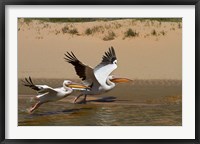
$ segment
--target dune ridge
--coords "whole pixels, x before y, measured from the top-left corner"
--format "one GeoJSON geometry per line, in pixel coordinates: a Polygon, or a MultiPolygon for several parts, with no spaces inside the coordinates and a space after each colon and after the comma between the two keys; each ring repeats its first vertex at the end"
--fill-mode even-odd
{"type": "Polygon", "coordinates": [[[29,76],[29,75],[35,78],[69,78],[76,79],[77,77],[72,66],[66,63],[63,58],[66,51],[73,51],[79,59],[85,63],[94,67],[101,61],[101,58],[105,51],[111,46],[115,48],[118,60],[118,69],[113,72],[118,76],[128,77],[134,79],[175,79],[182,80],[182,22],[163,22],[147,20],[142,21],[134,19],[126,19],[111,21],[99,21],[75,23],[70,22],[58,23],[45,22],[36,20],[29,22],[24,21],[24,19],[18,19],[18,77],[23,78],[29,76]]]}

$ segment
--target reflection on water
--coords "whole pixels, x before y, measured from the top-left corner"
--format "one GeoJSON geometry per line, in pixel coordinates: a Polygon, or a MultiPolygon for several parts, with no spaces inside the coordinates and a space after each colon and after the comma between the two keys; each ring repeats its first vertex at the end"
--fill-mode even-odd
{"type": "Polygon", "coordinates": [[[18,113],[18,125],[21,126],[178,126],[182,125],[182,104],[181,83],[175,83],[172,85],[143,85],[136,84],[130,85],[122,85],[117,87],[113,91],[100,96],[98,98],[90,97],[89,96],[87,104],[72,104],[71,102],[74,97],[72,96],[57,102],[51,103],[47,103],[43,105],[36,111],[32,114],[28,114],[27,110],[31,105],[30,99],[31,95],[19,95],[19,99],[18,104],[19,104],[18,113]],[[121,89],[127,89],[122,95],[121,89]]]}

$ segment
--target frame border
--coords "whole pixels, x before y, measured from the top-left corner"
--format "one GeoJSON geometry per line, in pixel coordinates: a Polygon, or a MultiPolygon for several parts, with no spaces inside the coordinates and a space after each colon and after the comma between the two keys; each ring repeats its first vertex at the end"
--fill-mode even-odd
{"type": "Polygon", "coordinates": [[[199,69],[199,65],[200,57],[198,57],[200,52],[200,40],[199,42],[200,34],[200,0],[142,0],[113,0],[115,1],[107,0],[95,0],[97,1],[89,0],[56,0],[58,1],[50,0],[28,0],[30,1],[24,0],[0,0],[0,10],[1,14],[0,19],[0,26],[1,24],[0,31],[0,56],[1,60],[0,65],[1,72],[0,73],[0,95],[1,93],[0,100],[0,143],[14,143],[18,144],[29,143],[35,143],[42,144],[46,143],[50,144],[59,143],[69,143],[73,144],[78,143],[85,143],[89,144],[98,143],[98,144],[102,143],[106,144],[115,143],[120,143],[129,144],[135,143],[139,144],[150,143],[155,144],[159,143],[182,144],[199,144],[200,142],[199,132],[200,128],[199,122],[200,120],[199,109],[200,111],[199,94],[198,86],[199,84],[199,75],[198,77],[199,69]],[[5,139],[5,82],[5,42],[5,9],[6,5],[195,5],[195,139],[122,139],[118,140],[114,139],[92,139],[88,140],[78,139],[75,140],[71,139],[52,139],[54,140],[46,139],[5,139]]]}

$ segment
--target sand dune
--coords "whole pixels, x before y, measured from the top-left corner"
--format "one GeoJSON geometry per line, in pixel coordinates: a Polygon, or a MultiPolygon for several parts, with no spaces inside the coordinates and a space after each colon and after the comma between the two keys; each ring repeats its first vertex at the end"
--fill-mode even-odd
{"type": "Polygon", "coordinates": [[[119,76],[128,77],[134,79],[182,79],[182,32],[181,23],[175,22],[162,22],[146,20],[142,21],[132,19],[109,21],[81,22],[83,23],[56,23],[44,22],[36,20],[27,23],[22,19],[18,19],[18,63],[19,79],[30,75],[35,78],[77,78],[73,68],[70,64],[66,63],[63,58],[66,51],[73,51],[80,60],[89,65],[95,66],[99,63],[104,52],[111,46],[115,48],[118,60],[118,69],[113,73],[119,76]],[[132,37],[128,37],[125,33],[131,28],[136,35],[132,37]]]}

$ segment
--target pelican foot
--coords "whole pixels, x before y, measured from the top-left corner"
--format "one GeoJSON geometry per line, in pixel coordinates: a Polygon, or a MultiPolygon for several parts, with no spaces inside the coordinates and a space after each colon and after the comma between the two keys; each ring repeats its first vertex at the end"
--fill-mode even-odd
{"type": "Polygon", "coordinates": [[[86,104],[87,102],[87,101],[83,99],[83,100],[76,102],[74,103],[77,104],[86,104]]]}
{"type": "Polygon", "coordinates": [[[28,108],[30,109],[27,109],[27,111],[30,115],[31,114],[33,113],[32,108],[28,108]]]}
{"type": "Polygon", "coordinates": [[[73,102],[75,104],[77,104],[76,99],[77,101],[76,97],[73,102]]]}

